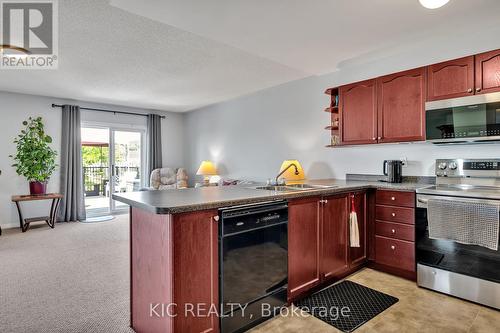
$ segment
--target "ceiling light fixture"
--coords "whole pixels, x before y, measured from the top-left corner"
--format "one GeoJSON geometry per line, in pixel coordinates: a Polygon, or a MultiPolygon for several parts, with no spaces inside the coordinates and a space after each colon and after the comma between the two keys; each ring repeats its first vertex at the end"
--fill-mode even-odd
{"type": "Polygon", "coordinates": [[[435,9],[439,8],[443,6],[449,2],[449,0],[419,0],[420,4],[424,7],[430,9],[435,9]]]}

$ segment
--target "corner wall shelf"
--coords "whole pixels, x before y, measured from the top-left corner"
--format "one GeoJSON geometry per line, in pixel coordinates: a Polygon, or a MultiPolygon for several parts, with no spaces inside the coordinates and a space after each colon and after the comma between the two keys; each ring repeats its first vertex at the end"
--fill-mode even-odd
{"type": "Polygon", "coordinates": [[[331,131],[330,144],[324,147],[335,147],[340,145],[340,133],[339,129],[340,125],[339,102],[339,87],[332,87],[334,88],[329,88],[325,90],[325,94],[330,95],[330,105],[324,109],[324,112],[330,113],[330,125],[326,126],[325,129],[331,131]]]}

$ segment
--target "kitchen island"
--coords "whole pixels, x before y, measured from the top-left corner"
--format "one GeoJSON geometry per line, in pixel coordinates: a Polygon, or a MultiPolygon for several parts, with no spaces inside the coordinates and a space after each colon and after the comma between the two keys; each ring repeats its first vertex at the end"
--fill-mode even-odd
{"type": "MultiPolygon", "coordinates": [[[[262,190],[243,186],[212,187],[178,190],[134,192],[113,195],[114,199],[130,205],[131,315],[131,326],[138,332],[219,332],[218,232],[219,208],[279,200],[286,200],[292,203],[289,234],[295,229],[297,235],[311,234],[319,238],[323,217],[318,217],[319,205],[328,200],[318,198],[334,198],[333,206],[325,206],[325,211],[334,216],[347,217],[348,204],[347,193],[355,193],[360,195],[356,202],[366,221],[374,220],[374,196],[365,194],[380,189],[413,193],[416,189],[430,185],[412,182],[397,184],[366,181],[318,180],[307,183],[326,187],[303,190],[283,191],[262,190]]],[[[310,284],[298,281],[306,276],[301,271],[293,277],[301,286],[289,292],[289,301],[313,287],[318,286],[330,279],[317,268],[310,284]]],[[[303,253],[309,249],[298,249],[298,246],[308,246],[304,241],[289,239],[289,272],[301,270],[303,262],[290,258],[293,253],[303,253]]],[[[363,247],[356,264],[331,275],[330,278],[339,278],[351,271],[360,267],[368,260],[369,245],[364,235],[363,247]]],[[[313,249],[312,254],[316,253],[315,265],[319,266],[320,253],[313,249]]],[[[330,231],[347,234],[347,227],[330,231]]],[[[363,234],[370,233],[364,221],[363,234]]],[[[339,244],[346,247],[344,236],[339,244]]]]}

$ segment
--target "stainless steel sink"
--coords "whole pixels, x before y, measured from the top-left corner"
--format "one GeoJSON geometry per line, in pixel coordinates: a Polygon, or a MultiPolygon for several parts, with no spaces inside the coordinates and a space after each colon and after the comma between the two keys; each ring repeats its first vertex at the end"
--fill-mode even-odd
{"type": "Polygon", "coordinates": [[[321,185],[303,184],[290,184],[285,186],[291,188],[304,190],[311,189],[323,189],[334,188],[338,186],[336,185],[321,185]]]}
{"type": "Polygon", "coordinates": [[[278,191],[293,191],[294,189],[286,186],[280,185],[275,186],[273,185],[267,185],[269,186],[265,186],[255,187],[255,189],[263,190],[278,191]]]}
{"type": "Polygon", "coordinates": [[[278,191],[284,192],[289,191],[300,191],[315,190],[333,188],[337,187],[337,185],[321,185],[301,184],[292,184],[288,185],[269,185],[265,186],[255,187],[255,189],[263,190],[278,191]]]}

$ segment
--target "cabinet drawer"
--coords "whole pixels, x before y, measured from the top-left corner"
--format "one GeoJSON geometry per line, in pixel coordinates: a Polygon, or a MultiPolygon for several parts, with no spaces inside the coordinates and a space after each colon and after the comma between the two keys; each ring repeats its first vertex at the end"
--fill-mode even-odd
{"type": "Polygon", "coordinates": [[[415,207],[415,193],[413,192],[394,191],[382,190],[377,190],[376,195],[376,204],[387,205],[399,206],[406,207],[415,207]]]}
{"type": "Polygon", "coordinates": [[[413,226],[403,224],[386,222],[376,221],[376,235],[403,240],[410,241],[414,241],[415,237],[415,231],[413,226]]]}
{"type": "Polygon", "coordinates": [[[415,247],[414,243],[405,241],[387,238],[385,237],[377,236],[375,237],[376,247],[376,262],[385,265],[410,271],[415,271],[415,247]]]}
{"type": "Polygon", "coordinates": [[[376,220],[379,220],[391,222],[396,222],[415,225],[415,210],[412,208],[398,207],[392,206],[388,206],[376,205],[376,220]]]}

